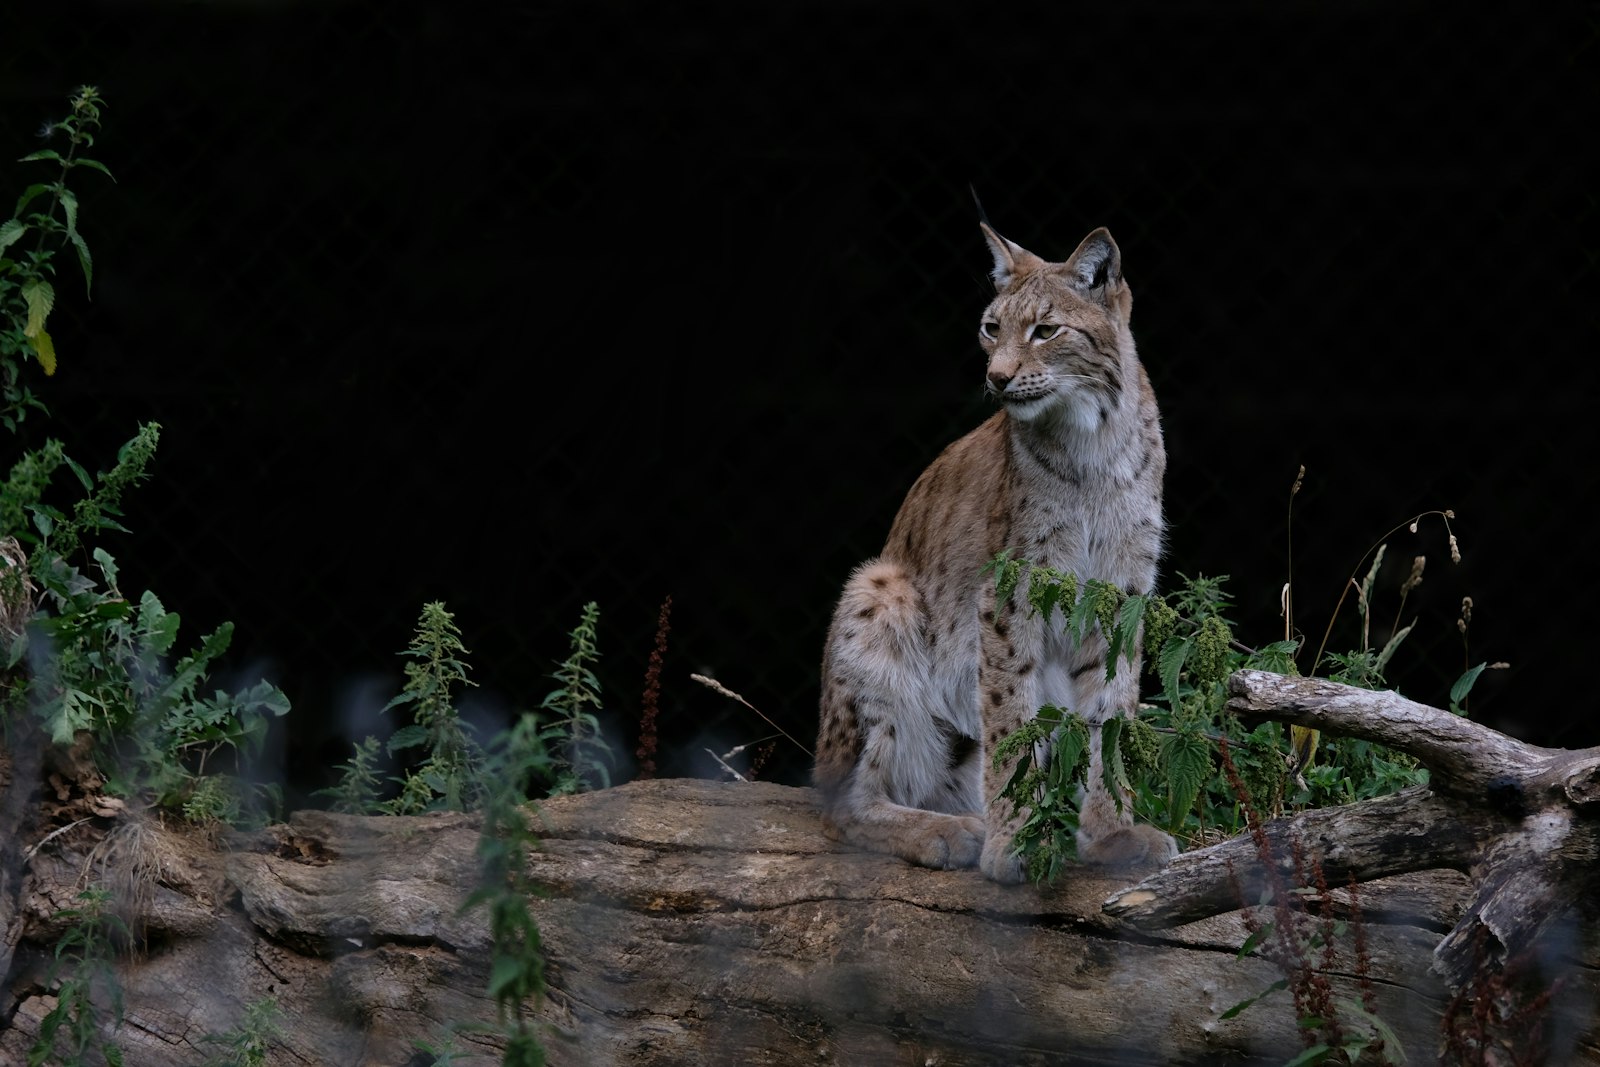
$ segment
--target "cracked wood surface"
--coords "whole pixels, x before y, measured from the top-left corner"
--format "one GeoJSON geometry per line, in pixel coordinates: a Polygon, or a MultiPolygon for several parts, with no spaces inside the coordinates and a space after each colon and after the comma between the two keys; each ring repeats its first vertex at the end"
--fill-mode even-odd
{"type": "MultiPolygon", "coordinates": [[[[1300,1048],[1287,996],[1281,993],[1227,1021],[1221,1013],[1279,977],[1265,960],[1234,958],[1246,932],[1236,911],[1146,935],[1115,921],[1100,905],[1127,881],[1085,868],[1070,872],[1062,888],[999,887],[971,871],[926,871],[885,856],[845,852],[822,836],[812,791],[758,783],[658,780],[543,803],[536,817],[544,846],[528,860],[546,895],[533,902],[548,954],[547,1045],[552,1066],[671,1064],[1281,1064],[1300,1048]]],[[[120,965],[128,1018],[117,1038],[131,1063],[154,1067],[198,1064],[216,1050],[202,1039],[233,1027],[251,1000],[276,995],[288,1025],[272,1064],[404,1065],[445,1023],[494,1019],[485,993],[488,943],[481,916],[458,911],[475,878],[476,820],[467,816],[357,817],[310,811],[215,849],[197,836],[176,841],[145,917],[147,952],[120,965]]],[[[1461,874],[1373,882],[1361,891],[1379,1009],[1419,1062],[1430,1062],[1445,990],[1428,969],[1429,953],[1459,912],[1468,883],[1461,874]]],[[[90,842],[87,827],[54,840],[33,858],[15,969],[6,984],[16,1009],[0,1039],[0,1063],[21,1062],[50,1000],[40,993],[55,908],[69,906],[90,842]]],[[[464,1064],[498,1063],[498,1048],[479,1036],[463,1036],[464,1064]]],[[[1351,962],[1335,965],[1335,987],[1352,991],[1351,962]]],[[[1595,998],[1592,966],[1578,992],[1595,998]]],[[[1594,1056],[1593,1030],[1578,1052],[1594,1056]]]]}

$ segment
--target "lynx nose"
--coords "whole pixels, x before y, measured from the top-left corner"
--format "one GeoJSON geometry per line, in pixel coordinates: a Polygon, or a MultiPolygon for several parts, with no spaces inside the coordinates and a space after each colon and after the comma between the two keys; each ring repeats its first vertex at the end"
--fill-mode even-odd
{"type": "Polygon", "coordinates": [[[987,379],[993,391],[997,393],[1003,392],[1015,376],[1014,372],[1009,372],[1003,369],[993,368],[987,372],[987,379]]]}

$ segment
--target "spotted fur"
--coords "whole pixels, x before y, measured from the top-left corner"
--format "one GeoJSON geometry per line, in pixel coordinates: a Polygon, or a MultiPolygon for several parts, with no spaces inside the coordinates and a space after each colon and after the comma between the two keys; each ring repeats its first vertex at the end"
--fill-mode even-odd
{"type": "MultiPolygon", "coordinates": [[[[978,865],[993,880],[1017,883],[1023,872],[1010,844],[1018,825],[1010,803],[996,798],[1012,768],[990,769],[987,752],[1046,703],[1069,708],[1094,725],[1132,712],[1137,702],[1138,664],[1120,666],[1113,681],[1105,679],[1106,640],[1096,627],[1079,646],[1064,634],[1059,608],[1047,620],[1025,609],[1023,589],[998,604],[993,580],[980,575],[985,563],[1004,548],[1034,562],[1145,594],[1154,588],[1164,532],[1161,502],[1165,455],[1156,400],[1130,333],[1131,293],[1122,275],[1119,249],[1103,227],[1090,233],[1066,262],[1047,262],[981,225],[993,258],[996,295],[980,319],[979,342],[988,356],[986,387],[1002,409],[940,454],[909,490],[881,554],[858,567],[844,587],[825,643],[815,781],[824,799],[824,826],[835,839],[939,869],[978,865]]],[[[1079,854],[1086,861],[1120,864],[1167,860],[1177,852],[1171,837],[1137,824],[1100,783],[1100,730],[1091,729],[1091,786],[1082,803],[1079,854]]]]}

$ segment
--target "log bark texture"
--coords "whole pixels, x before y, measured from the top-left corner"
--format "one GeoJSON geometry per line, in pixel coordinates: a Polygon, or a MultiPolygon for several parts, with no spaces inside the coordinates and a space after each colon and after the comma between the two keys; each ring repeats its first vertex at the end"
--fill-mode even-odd
{"type": "MultiPolygon", "coordinates": [[[[1081,868],[1059,888],[998,887],[971,871],[924,871],[888,857],[842,851],[822,836],[812,791],[765,784],[663,779],[543,803],[537,813],[544,846],[528,862],[546,892],[534,904],[548,956],[548,994],[540,1008],[551,1065],[1282,1064],[1301,1048],[1288,995],[1280,993],[1228,1020],[1222,1013],[1280,977],[1272,963],[1235,955],[1246,934],[1239,910],[1142,934],[1101,909],[1124,880],[1081,868]]],[[[0,1065],[21,1063],[51,1003],[46,973],[60,923],[51,918],[97,870],[90,851],[159,872],[137,914],[147,947],[117,965],[127,1010],[114,1039],[137,1067],[202,1064],[217,1048],[205,1039],[237,1025],[247,1004],[275,996],[285,1024],[270,1064],[389,1065],[430,1063],[412,1047],[449,1023],[493,1020],[486,994],[488,943],[482,915],[459,910],[476,876],[477,821],[471,816],[355,817],[306,810],[270,830],[219,841],[156,827],[108,852],[93,822],[58,836],[30,857],[20,893],[0,915],[15,955],[6,979],[0,1065]]],[[[1431,1063],[1449,990],[1428,965],[1435,945],[1459,917],[1473,887],[1464,874],[1437,872],[1367,884],[1361,899],[1375,1004],[1417,1063],[1431,1063]]],[[[1566,1063],[1600,1063],[1596,955],[1573,950],[1548,1028],[1566,1063]]],[[[498,1063],[493,1040],[463,1035],[464,1064],[498,1063]]],[[[1357,995],[1349,953],[1329,969],[1336,991],[1357,995]]]]}

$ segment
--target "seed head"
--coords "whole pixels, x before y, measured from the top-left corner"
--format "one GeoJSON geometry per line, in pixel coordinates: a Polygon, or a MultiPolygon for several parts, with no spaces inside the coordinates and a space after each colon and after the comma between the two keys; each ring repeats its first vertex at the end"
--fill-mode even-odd
{"type": "Polygon", "coordinates": [[[1412,590],[1422,583],[1426,556],[1419,555],[1414,557],[1410,573],[1406,580],[1402,584],[1400,592],[1403,597],[1412,590]]]}

